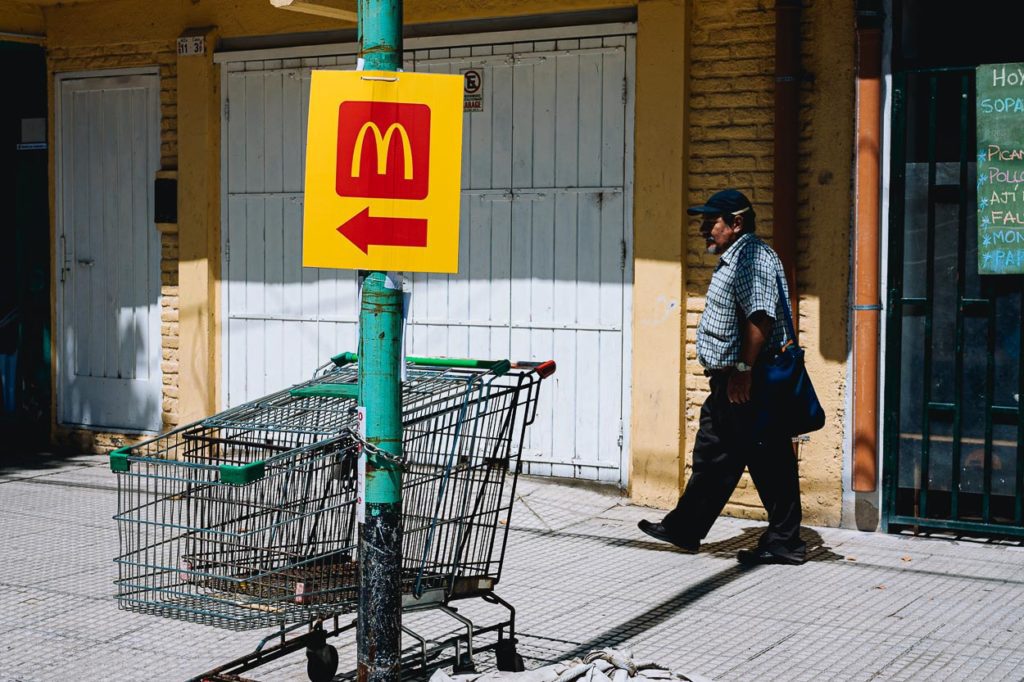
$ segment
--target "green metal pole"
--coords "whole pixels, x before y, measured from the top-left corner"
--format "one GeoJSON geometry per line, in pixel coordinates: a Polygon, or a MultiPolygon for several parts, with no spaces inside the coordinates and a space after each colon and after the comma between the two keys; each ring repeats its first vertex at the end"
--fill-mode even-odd
{"type": "MultiPolygon", "coordinates": [[[[371,453],[367,456],[365,480],[365,512],[359,535],[360,591],[357,627],[357,678],[359,682],[394,682],[400,679],[401,638],[401,471],[393,462],[371,453]]],[[[402,291],[387,286],[387,275],[382,272],[371,272],[364,280],[361,300],[359,358],[359,404],[365,408],[365,432],[367,441],[381,451],[397,457],[402,454],[401,400],[400,371],[401,365],[402,291]]],[[[402,0],[358,0],[358,33],[364,70],[398,71],[401,66],[402,42],[402,0]]]]}
{"type": "MultiPolygon", "coordinates": [[[[358,682],[393,682],[400,678],[401,626],[401,472],[393,462],[371,453],[367,457],[365,471],[365,510],[359,536],[360,592],[357,628],[358,682]]],[[[386,287],[386,273],[372,272],[363,283],[360,319],[359,402],[365,409],[365,432],[367,441],[380,450],[398,457],[402,451],[400,380],[401,291],[386,287]]]]}
{"type": "Polygon", "coordinates": [[[399,71],[402,65],[402,40],[403,0],[358,0],[358,31],[360,46],[359,56],[364,59],[364,70],[399,71]]]}

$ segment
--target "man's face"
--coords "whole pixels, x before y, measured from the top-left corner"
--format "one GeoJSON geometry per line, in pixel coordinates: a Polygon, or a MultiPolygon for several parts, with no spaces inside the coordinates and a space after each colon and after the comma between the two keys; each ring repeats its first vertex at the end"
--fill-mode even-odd
{"type": "Polygon", "coordinates": [[[709,215],[704,217],[700,230],[702,235],[705,239],[708,253],[717,255],[721,255],[739,236],[739,222],[734,217],[734,223],[731,227],[721,215],[709,215]]]}

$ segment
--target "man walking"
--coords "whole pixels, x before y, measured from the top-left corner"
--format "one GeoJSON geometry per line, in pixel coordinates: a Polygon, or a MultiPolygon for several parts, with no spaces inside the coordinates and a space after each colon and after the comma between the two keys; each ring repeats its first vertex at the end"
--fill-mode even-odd
{"type": "Polygon", "coordinates": [[[747,197],[733,188],[714,193],[705,204],[688,208],[688,214],[702,216],[701,232],[709,252],[721,257],[712,277],[697,333],[697,355],[710,381],[710,395],[703,404],[692,456],[692,474],[676,507],[658,523],[641,520],[638,527],[647,534],[694,554],[730,497],[747,466],[768,515],[768,527],[754,550],[740,550],[737,559],[744,564],[801,564],[805,559],[806,547],[799,537],[801,512],[797,462],[788,435],[753,435],[752,369],[761,359],[778,351],[786,341],[783,296],[788,296],[781,263],[775,252],[755,235],[755,213],[747,197]]]}

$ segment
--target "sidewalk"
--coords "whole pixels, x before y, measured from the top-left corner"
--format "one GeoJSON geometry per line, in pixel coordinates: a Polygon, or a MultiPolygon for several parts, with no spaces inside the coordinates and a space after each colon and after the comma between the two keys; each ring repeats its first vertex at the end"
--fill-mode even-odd
{"type": "MultiPolygon", "coordinates": [[[[805,566],[738,567],[735,550],[754,544],[761,524],[721,518],[698,556],[685,555],[638,532],[636,521],[660,516],[602,491],[521,478],[499,594],[516,607],[521,652],[529,669],[606,647],[632,647],[638,658],[654,659],[678,670],[721,680],[1024,680],[1024,549],[1020,545],[918,538],[805,527],[804,536],[813,549],[805,566]]],[[[0,470],[0,680],[182,680],[249,651],[264,633],[223,631],[116,610],[113,599],[116,487],[105,457],[84,456],[63,460],[34,460],[0,470]]],[[[307,680],[301,652],[246,674],[262,682],[307,680]]],[[[349,633],[334,641],[342,656],[341,672],[355,667],[355,640],[349,633]]],[[[461,613],[486,621],[493,607],[473,601],[459,604],[461,613]]],[[[453,629],[454,621],[438,623],[439,614],[424,613],[406,622],[435,619],[422,627],[453,629]]],[[[493,657],[482,653],[476,662],[482,670],[493,666],[493,657]]]]}

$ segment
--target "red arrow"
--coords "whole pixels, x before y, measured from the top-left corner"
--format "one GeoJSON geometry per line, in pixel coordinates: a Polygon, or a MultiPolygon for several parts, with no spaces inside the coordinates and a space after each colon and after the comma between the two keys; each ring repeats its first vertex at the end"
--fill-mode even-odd
{"type": "Polygon", "coordinates": [[[367,255],[370,246],[390,246],[423,247],[427,245],[427,219],[388,218],[370,217],[368,207],[337,228],[337,231],[367,255]]]}

